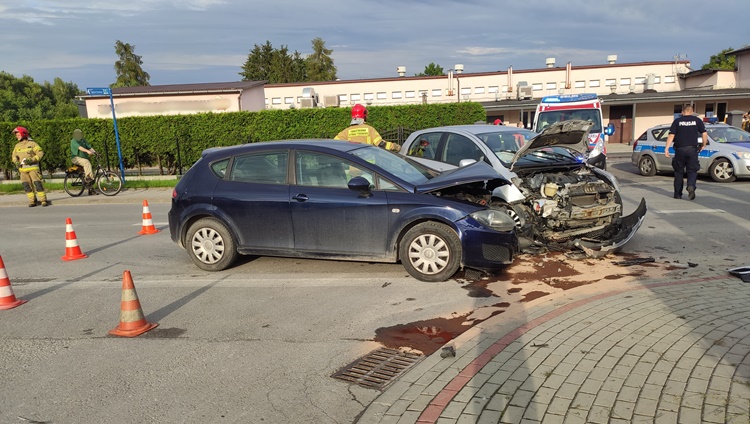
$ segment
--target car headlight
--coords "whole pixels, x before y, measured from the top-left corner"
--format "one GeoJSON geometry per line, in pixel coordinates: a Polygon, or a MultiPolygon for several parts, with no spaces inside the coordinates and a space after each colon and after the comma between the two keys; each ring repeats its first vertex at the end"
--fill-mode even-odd
{"type": "Polygon", "coordinates": [[[743,159],[750,160],[750,152],[744,151],[736,151],[738,152],[733,152],[734,156],[739,159],[743,159]]]}
{"type": "Polygon", "coordinates": [[[488,209],[472,213],[470,216],[482,224],[494,230],[505,232],[512,231],[515,227],[515,222],[506,212],[498,210],[488,209]]]}

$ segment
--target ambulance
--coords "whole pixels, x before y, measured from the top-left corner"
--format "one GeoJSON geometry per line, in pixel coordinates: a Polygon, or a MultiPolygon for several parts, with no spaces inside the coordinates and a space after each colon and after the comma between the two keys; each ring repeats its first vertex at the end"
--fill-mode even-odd
{"type": "Polygon", "coordinates": [[[540,134],[548,126],[554,123],[569,120],[585,120],[593,123],[589,133],[589,142],[588,163],[606,170],[606,148],[604,136],[612,136],[615,130],[614,124],[611,123],[605,127],[602,125],[603,119],[601,108],[601,101],[595,93],[585,93],[583,94],[574,94],[547,96],[542,99],[536,110],[532,130],[540,134]]]}

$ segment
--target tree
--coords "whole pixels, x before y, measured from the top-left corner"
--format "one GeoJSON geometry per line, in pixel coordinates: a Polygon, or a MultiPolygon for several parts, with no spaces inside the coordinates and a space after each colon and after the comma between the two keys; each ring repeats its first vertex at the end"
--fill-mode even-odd
{"type": "Polygon", "coordinates": [[[734,49],[730,47],[721,51],[717,54],[710,57],[709,63],[703,65],[700,69],[726,69],[735,70],[735,56],[726,54],[730,52],[734,50],[734,49]]]}
{"type": "Polygon", "coordinates": [[[444,75],[444,71],[442,67],[441,66],[431,62],[430,64],[426,66],[423,72],[419,74],[415,74],[415,76],[435,76],[444,75]]]}
{"type": "Polygon", "coordinates": [[[251,51],[239,74],[244,80],[259,81],[266,81],[270,83],[279,83],[300,82],[307,81],[307,75],[305,62],[297,50],[293,54],[289,54],[288,47],[284,45],[279,49],[274,49],[269,40],[264,45],[260,46],[256,44],[251,51]]]}
{"type": "Polygon", "coordinates": [[[117,40],[115,44],[115,51],[119,58],[115,63],[114,67],[117,77],[116,81],[109,86],[113,88],[120,87],[146,86],[150,85],[149,83],[150,75],[141,68],[142,63],[141,56],[134,54],[135,47],[117,40]]]}
{"type": "Polygon", "coordinates": [[[305,59],[308,81],[333,81],[337,79],[336,73],[337,69],[333,62],[333,60],[330,56],[334,50],[325,48],[325,41],[319,37],[312,40],[313,53],[305,59]]]}
{"type": "Polygon", "coordinates": [[[0,72],[0,121],[5,122],[28,121],[44,119],[73,118],[78,116],[78,108],[73,102],[74,97],[83,93],[75,84],[63,82],[60,78],[55,78],[53,85],[48,82],[39,85],[29,75],[18,78],[6,72],[0,72]]]}

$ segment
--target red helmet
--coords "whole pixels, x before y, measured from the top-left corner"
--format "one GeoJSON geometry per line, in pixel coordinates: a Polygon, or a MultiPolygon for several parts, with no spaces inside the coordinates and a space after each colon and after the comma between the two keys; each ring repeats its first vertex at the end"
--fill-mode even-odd
{"type": "Polygon", "coordinates": [[[364,119],[368,118],[367,117],[367,111],[366,107],[360,104],[355,104],[352,109],[351,115],[353,119],[359,118],[364,119]]]}
{"type": "Polygon", "coordinates": [[[22,138],[28,138],[29,134],[29,131],[24,127],[18,126],[11,132],[13,133],[17,133],[21,134],[22,138]]]}

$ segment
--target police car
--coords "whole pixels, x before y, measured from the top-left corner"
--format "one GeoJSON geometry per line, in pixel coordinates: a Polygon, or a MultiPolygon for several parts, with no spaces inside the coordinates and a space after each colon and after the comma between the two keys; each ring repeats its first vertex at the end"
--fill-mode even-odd
{"type": "MultiPolygon", "coordinates": [[[[750,133],[733,126],[722,123],[705,122],[708,138],[708,145],[699,154],[700,169],[698,175],[709,175],[715,182],[731,182],[737,179],[750,177],[750,133]]],[[[673,156],[669,158],[665,157],[664,153],[671,124],[663,124],[648,129],[634,142],[631,160],[643,176],[652,176],[660,172],[673,172],[671,161],[673,156]]],[[[670,153],[674,156],[674,148],[670,147],[670,153]]]]}

